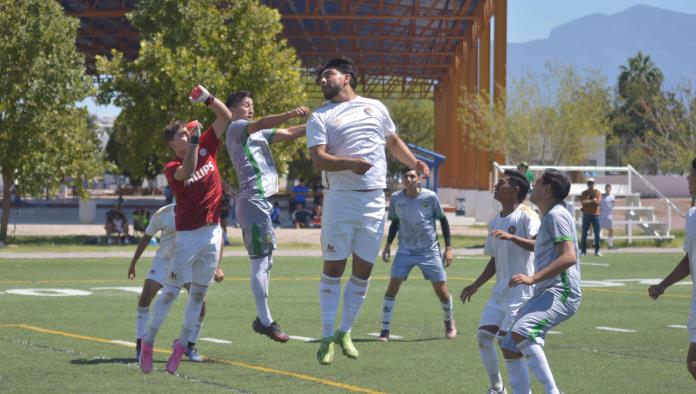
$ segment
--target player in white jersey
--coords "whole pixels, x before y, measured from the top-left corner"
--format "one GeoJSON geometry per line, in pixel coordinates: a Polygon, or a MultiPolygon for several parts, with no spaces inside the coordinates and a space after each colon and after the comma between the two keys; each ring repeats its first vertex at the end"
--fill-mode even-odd
{"type": "Polygon", "coordinates": [[[601,229],[606,229],[608,233],[607,243],[608,249],[613,249],[613,210],[615,202],[615,196],[611,194],[612,188],[611,184],[605,184],[605,194],[601,195],[600,208],[600,213],[599,217],[601,229]]]}
{"type": "MultiPolygon", "coordinates": [[[[137,306],[136,323],[136,357],[139,361],[141,343],[141,339],[145,333],[146,326],[149,316],[150,305],[157,293],[164,285],[174,251],[176,233],[174,208],[176,204],[169,204],[159,209],[153,214],[142,238],[137,246],[128,270],[128,278],[133,281],[136,277],[136,264],[153,237],[159,232],[160,236],[159,246],[153,259],[150,270],[144,282],[137,306]]],[[[186,354],[191,361],[202,361],[196,348],[195,344],[199,336],[206,310],[205,300],[201,309],[198,321],[188,341],[186,354]]],[[[219,262],[213,279],[219,283],[224,279],[224,273],[219,262]]],[[[184,287],[189,291],[191,279],[191,270],[187,270],[183,275],[184,287]]]]}
{"type": "Polygon", "coordinates": [[[286,141],[292,141],[305,135],[305,124],[283,129],[275,127],[290,119],[306,117],[310,110],[306,107],[299,107],[287,112],[270,116],[254,121],[254,102],[250,92],[242,91],[230,94],[225,104],[232,114],[232,120],[227,129],[226,146],[237,175],[239,186],[236,202],[236,213],[250,261],[250,284],[256,305],[257,315],[251,326],[254,331],[282,343],[287,342],[289,337],[272,318],[268,302],[270,274],[273,263],[272,253],[276,245],[271,214],[273,208],[269,198],[278,191],[278,177],[276,168],[270,149],[271,144],[286,141]]]}
{"type": "MultiPolygon", "coordinates": [[[[688,212],[685,222],[686,233],[683,247],[685,255],[668,276],[663,279],[660,283],[649,287],[648,291],[649,295],[652,299],[657,300],[664,292],[668,287],[682,280],[691,274],[691,278],[693,285],[691,301],[691,310],[687,326],[690,344],[687,356],[687,369],[695,380],[696,378],[696,207],[691,207],[688,212]]],[[[696,159],[693,159],[689,176],[687,177],[689,192],[692,195],[696,195],[696,159]]]]}
{"type": "Polygon", "coordinates": [[[446,338],[452,339],[456,337],[457,332],[453,315],[453,301],[446,282],[447,276],[445,270],[453,261],[449,224],[436,193],[427,189],[421,189],[419,185],[421,177],[414,169],[406,168],[401,172],[403,179],[404,189],[391,195],[388,217],[391,221],[387,241],[382,254],[382,260],[388,264],[391,252],[390,247],[397,234],[399,246],[391,271],[389,284],[384,296],[382,319],[382,327],[379,339],[384,342],[389,342],[391,317],[394,309],[395,299],[402,283],[407,279],[412,268],[418,266],[426,279],[431,281],[434,290],[441,303],[446,338]],[[444,265],[436,229],[436,220],[440,220],[445,246],[444,265]]]}
{"type": "Polygon", "coordinates": [[[535,285],[534,296],[522,306],[501,344],[510,377],[510,385],[514,393],[530,393],[531,385],[524,364],[531,370],[547,394],[559,394],[558,389],[544,352],[545,337],[549,330],[575,315],[581,303],[580,274],[579,258],[575,220],[562,203],[570,191],[571,182],[568,176],[554,169],[547,169],[538,179],[529,198],[539,209],[542,215],[541,223],[534,245],[534,274],[516,273],[509,282],[510,287],[535,285]]]}
{"type": "MultiPolygon", "coordinates": [[[[515,170],[506,170],[496,185],[494,191],[494,199],[501,203],[503,209],[489,223],[489,235],[486,241],[484,253],[491,257],[484,270],[473,284],[463,289],[461,293],[461,302],[469,301],[482,285],[495,275],[496,280],[491,297],[482,312],[477,334],[480,356],[490,381],[489,393],[506,393],[501,376],[495,342],[496,336],[500,340],[506,335],[521,306],[533,296],[533,287],[524,285],[512,288],[508,285],[514,274],[522,273],[531,276],[534,272],[534,256],[531,250],[540,224],[537,214],[530,208],[522,204],[527,196],[530,186],[525,175],[515,170]]],[[[509,368],[521,367],[522,376],[529,380],[526,366],[510,363],[509,368]]]]}
{"type": "Polygon", "coordinates": [[[429,168],[414,156],[396,133],[396,128],[385,106],[379,101],[357,96],[354,90],[357,84],[357,74],[352,61],[340,58],[331,60],[319,71],[317,81],[327,102],[313,113],[307,125],[307,142],[312,160],[316,168],[323,171],[324,200],[321,239],[324,262],[319,291],[319,296],[322,319],[322,340],[317,356],[320,364],[330,364],[333,360],[334,341],[347,357],[357,358],[359,354],[351,340],[350,331],[365,298],[373,263],[378,253],[383,236],[385,200],[383,190],[386,186],[386,160],[385,149],[401,163],[428,176],[429,168]],[[334,333],[335,320],[340,299],[340,281],[349,255],[353,255],[351,276],[344,290],[343,310],[340,325],[334,333]]]}

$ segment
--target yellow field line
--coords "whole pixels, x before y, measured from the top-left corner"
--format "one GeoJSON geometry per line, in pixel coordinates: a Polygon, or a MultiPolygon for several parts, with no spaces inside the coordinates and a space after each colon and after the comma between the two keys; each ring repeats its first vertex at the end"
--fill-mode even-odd
{"type": "MultiPolygon", "coordinates": [[[[282,376],[291,377],[297,379],[325,385],[353,392],[375,394],[382,394],[382,392],[370,389],[330,380],[324,379],[309,375],[287,371],[236,361],[219,358],[208,357],[207,359],[213,362],[229,365],[282,376]]],[[[0,324],[0,328],[20,328],[31,331],[48,334],[56,335],[88,341],[128,347],[128,345],[114,342],[108,339],[83,335],[40,327],[27,324],[0,324]]],[[[167,354],[171,353],[168,349],[154,348],[154,352],[167,354]]]]}
{"type": "MultiPolygon", "coordinates": [[[[643,296],[647,298],[648,296],[647,291],[647,287],[644,292],[628,291],[616,290],[611,289],[589,288],[582,288],[582,291],[585,292],[589,291],[592,292],[597,292],[617,294],[632,295],[636,295],[643,296]]],[[[691,297],[690,295],[668,294],[664,294],[659,298],[681,298],[690,299],[691,297]]]]}

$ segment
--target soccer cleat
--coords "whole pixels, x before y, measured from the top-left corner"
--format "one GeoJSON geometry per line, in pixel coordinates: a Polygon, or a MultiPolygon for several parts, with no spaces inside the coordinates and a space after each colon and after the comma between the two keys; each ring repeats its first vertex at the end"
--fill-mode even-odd
{"type": "Polygon", "coordinates": [[[189,360],[193,362],[201,362],[202,358],[199,353],[195,345],[188,345],[186,349],[185,353],[189,360]]]}
{"type": "Polygon", "coordinates": [[[493,388],[489,388],[489,390],[485,393],[490,394],[508,394],[504,386],[502,389],[503,390],[497,391],[493,388]]]}
{"type": "Polygon", "coordinates": [[[444,322],[446,330],[445,329],[445,334],[448,339],[452,339],[456,338],[457,332],[454,319],[449,320],[444,322]]]}
{"type": "Polygon", "coordinates": [[[283,343],[287,342],[289,339],[288,335],[281,330],[277,322],[273,322],[268,326],[264,326],[260,320],[258,316],[252,323],[252,329],[256,332],[263,335],[267,336],[275,341],[283,343]]]}
{"type": "Polygon", "coordinates": [[[597,257],[601,257],[603,256],[601,252],[597,251],[594,255],[597,257]]]}
{"type": "Polygon", "coordinates": [[[149,373],[152,371],[153,363],[153,345],[142,342],[139,360],[141,370],[145,373],[149,373]]]}
{"type": "Polygon", "coordinates": [[[167,362],[166,367],[166,371],[171,374],[174,374],[178,368],[181,361],[182,357],[186,350],[186,347],[180,344],[179,339],[175,339],[172,348],[172,352],[167,362]]]}
{"type": "Polygon", "coordinates": [[[321,365],[328,365],[332,363],[334,355],[334,337],[324,337],[321,342],[320,347],[317,353],[317,358],[321,365]]]}
{"type": "Polygon", "coordinates": [[[355,347],[353,343],[349,332],[344,332],[336,331],[334,334],[334,342],[340,346],[344,355],[350,358],[357,359],[359,356],[359,352],[355,347]]]}
{"type": "Polygon", "coordinates": [[[139,362],[140,360],[140,356],[142,340],[141,338],[137,338],[136,342],[135,355],[137,361],[139,362]]]}
{"type": "Polygon", "coordinates": [[[378,340],[383,342],[387,342],[389,341],[390,331],[389,329],[385,329],[381,330],[378,340]]]}

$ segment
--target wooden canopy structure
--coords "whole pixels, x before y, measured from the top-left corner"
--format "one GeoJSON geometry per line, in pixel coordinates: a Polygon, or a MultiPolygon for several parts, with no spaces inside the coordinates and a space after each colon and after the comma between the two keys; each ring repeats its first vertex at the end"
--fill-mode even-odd
{"type": "MultiPolygon", "coordinates": [[[[498,154],[476,149],[467,142],[467,134],[476,130],[465,130],[458,118],[459,101],[462,91],[475,92],[488,91],[495,85],[494,96],[504,95],[506,70],[507,0],[261,0],[264,4],[279,11],[285,28],[282,35],[296,51],[307,73],[333,57],[348,56],[355,62],[359,71],[359,94],[376,98],[433,99],[435,106],[435,150],[447,157],[441,173],[440,186],[473,189],[489,189],[491,185],[491,162],[505,160],[498,154]]],[[[138,0],[59,0],[68,15],[80,18],[81,25],[77,42],[78,48],[87,54],[87,69],[94,73],[94,56],[116,49],[124,53],[127,59],[136,59],[139,48],[138,31],[125,19],[125,14],[135,8],[138,0]]]]}

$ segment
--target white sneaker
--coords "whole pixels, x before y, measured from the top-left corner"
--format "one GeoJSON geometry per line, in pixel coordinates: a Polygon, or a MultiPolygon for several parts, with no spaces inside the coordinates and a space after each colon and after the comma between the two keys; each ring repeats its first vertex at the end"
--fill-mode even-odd
{"type": "Polygon", "coordinates": [[[600,257],[602,257],[603,256],[601,252],[597,251],[599,252],[595,252],[595,256],[600,257]]]}
{"type": "Polygon", "coordinates": [[[490,387],[486,393],[487,394],[508,394],[504,386],[501,391],[497,391],[494,389],[490,387]]]}

